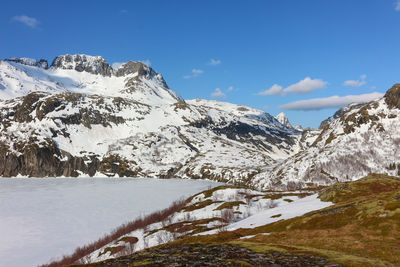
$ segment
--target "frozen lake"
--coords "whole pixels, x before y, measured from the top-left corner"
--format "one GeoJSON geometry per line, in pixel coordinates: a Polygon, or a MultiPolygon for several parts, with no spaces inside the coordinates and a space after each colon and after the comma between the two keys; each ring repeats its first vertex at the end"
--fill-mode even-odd
{"type": "Polygon", "coordinates": [[[123,178],[30,178],[0,178],[0,266],[35,266],[46,263],[52,258],[57,258],[62,255],[71,253],[76,247],[86,244],[97,239],[123,223],[134,219],[143,214],[147,214],[168,207],[173,201],[185,196],[189,196],[205,189],[219,185],[219,183],[201,180],[163,179],[123,178]]]}

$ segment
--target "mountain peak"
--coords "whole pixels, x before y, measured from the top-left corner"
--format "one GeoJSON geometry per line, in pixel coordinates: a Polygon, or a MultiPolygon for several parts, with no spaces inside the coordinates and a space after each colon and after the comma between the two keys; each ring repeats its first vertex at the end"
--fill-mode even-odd
{"type": "Polygon", "coordinates": [[[275,119],[282,124],[287,127],[293,128],[293,127],[289,121],[285,113],[282,112],[280,113],[279,114],[275,116],[275,119]]]}
{"type": "Polygon", "coordinates": [[[99,74],[103,76],[111,76],[113,71],[112,68],[106,61],[103,57],[99,56],[92,56],[81,54],[70,55],[69,54],[58,56],[52,61],[51,68],[69,69],[74,70],[81,72],[85,71],[94,74],[99,74]]]}

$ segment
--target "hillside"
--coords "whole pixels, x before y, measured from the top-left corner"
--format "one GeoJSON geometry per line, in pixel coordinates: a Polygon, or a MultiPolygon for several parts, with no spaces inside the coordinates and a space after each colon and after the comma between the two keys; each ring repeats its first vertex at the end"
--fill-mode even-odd
{"type": "Polygon", "coordinates": [[[371,173],[384,173],[396,176],[400,174],[400,153],[399,149],[400,139],[400,134],[398,130],[400,126],[400,108],[399,104],[400,94],[400,83],[388,90],[383,98],[368,103],[356,105],[352,104],[339,112],[335,116],[323,123],[324,128],[313,133],[308,131],[302,133],[304,137],[316,136],[310,146],[276,165],[269,166],[264,171],[253,178],[255,184],[263,184],[265,188],[291,188],[291,189],[324,185],[329,185],[340,182],[357,180],[371,173]],[[268,174],[268,178],[264,177],[268,174]]]}
{"type": "Polygon", "coordinates": [[[198,100],[185,101],[169,88],[162,76],[149,67],[140,62],[129,61],[117,69],[113,69],[103,58],[84,55],[66,55],[56,57],[50,65],[44,60],[39,61],[23,58],[13,58],[0,62],[0,167],[0,176],[10,177],[19,176],[37,177],[50,176],[110,176],[204,178],[244,185],[266,165],[295,153],[300,149],[299,142],[300,132],[293,128],[284,126],[267,113],[249,107],[216,101],[198,100]]]}
{"type": "Polygon", "coordinates": [[[319,210],[315,210],[294,218],[282,220],[257,227],[248,227],[230,231],[222,231],[217,234],[183,238],[166,245],[128,256],[113,260],[104,261],[90,266],[126,266],[134,262],[139,266],[154,263],[179,262],[183,257],[187,264],[190,260],[184,251],[192,249],[196,252],[196,244],[210,248],[210,251],[201,251],[203,258],[199,260],[195,255],[194,260],[206,263],[216,256],[213,251],[220,251],[221,256],[216,259],[227,266],[244,265],[244,266],[257,265],[257,261],[269,260],[274,263],[284,266],[293,266],[293,264],[321,266],[396,266],[400,261],[398,250],[400,235],[400,180],[394,177],[374,174],[354,182],[341,183],[325,188],[319,192],[319,198],[324,201],[331,201],[335,204],[319,210]],[[166,259],[159,258],[165,254],[170,254],[166,259]],[[177,248],[183,252],[178,254],[177,248]]]}

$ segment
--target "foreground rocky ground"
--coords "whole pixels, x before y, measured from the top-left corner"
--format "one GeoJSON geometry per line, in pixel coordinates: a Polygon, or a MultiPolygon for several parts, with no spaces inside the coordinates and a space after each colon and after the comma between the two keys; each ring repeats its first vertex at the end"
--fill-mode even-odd
{"type": "Polygon", "coordinates": [[[127,256],[122,257],[88,265],[87,266],[105,267],[130,266],[276,266],[274,267],[283,266],[343,266],[336,263],[330,262],[325,258],[316,255],[298,254],[290,254],[271,250],[263,253],[253,251],[238,245],[230,244],[174,244],[159,247],[147,250],[127,256]]]}

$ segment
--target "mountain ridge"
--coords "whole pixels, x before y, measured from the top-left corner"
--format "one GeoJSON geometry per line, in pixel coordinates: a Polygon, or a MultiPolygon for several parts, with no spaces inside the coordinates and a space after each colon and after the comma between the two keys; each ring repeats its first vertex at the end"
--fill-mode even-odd
{"type": "Polygon", "coordinates": [[[339,110],[320,130],[294,128],[287,119],[282,123],[268,113],[246,106],[210,100],[184,100],[175,92],[170,89],[161,74],[141,62],[129,61],[114,69],[101,57],[69,54],[55,58],[50,67],[44,69],[38,60],[14,59],[0,62],[0,176],[100,176],[171,177],[207,179],[267,189],[295,189],[312,186],[327,185],[340,181],[353,180],[383,169],[392,175],[396,174],[400,156],[390,148],[397,147],[400,139],[395,126],[399,125],[399,84],[395,85],[379,100],[363,104],[354,104],[339,110]],[[337,168],[338,164],[345,167],[337,168]]]}

